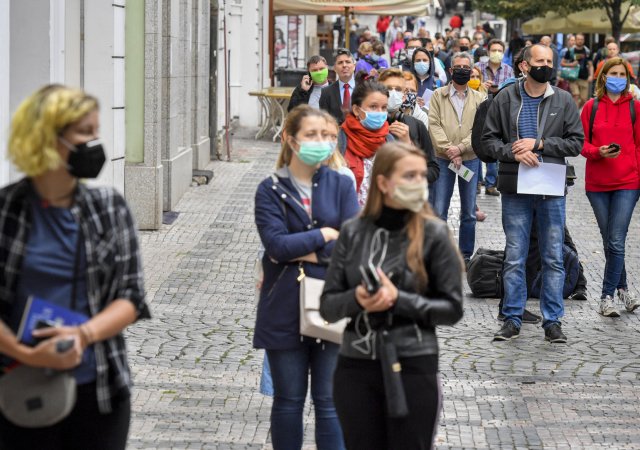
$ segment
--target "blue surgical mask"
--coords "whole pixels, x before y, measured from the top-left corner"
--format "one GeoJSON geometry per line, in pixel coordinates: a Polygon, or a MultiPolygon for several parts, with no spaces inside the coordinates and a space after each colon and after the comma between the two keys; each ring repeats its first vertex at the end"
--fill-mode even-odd
{"type": "Polygon", "coordinates": [[[627,85],[627,78],[607,77],[605,86],[607,91],[614,94],[618,94],[624,91],[627,85]]]}
{"type": "Polygon", "coordinates": [[[430,67],[430,63],[421,61],[415,63],[414,66],[415,69],[418,74],[418,75],[422,76],[426,75],[429,71],[430,67]]]}
{"type": "Polygon", "coordinates": [[[325,141],[303,141],[299,143],[299,149],[297,153],[298,158],[305,164],[311,166],[315,166],[329,158],[333,152],[335,147],[333,146],[331,142],[325,141]]]}
{"type": "Polygon", "coordinates": [[[366,128],[372,130],[378,130],[383,126],[387,119],[387,111],[378,112],[368,111],[364,111],[366,115],[365,119],[360,120],[361,124],[366,128]]]}

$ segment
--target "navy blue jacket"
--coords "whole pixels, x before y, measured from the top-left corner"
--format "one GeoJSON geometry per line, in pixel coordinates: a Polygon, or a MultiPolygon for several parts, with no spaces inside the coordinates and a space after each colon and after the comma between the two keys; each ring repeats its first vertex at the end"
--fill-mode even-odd
{"type": "Polygon", "coordinates": [[[289,262],[295,259],[315,252],[318,258],[318,264],[303,262],[305,274],[313,278],[324,279],[335,241],[326,243],[319,228],[330,227],[339,230],[343,222],[357,215],[359,211],[356,193],[351,179],[323,166],[314,173],[312,184],[312,217],[298,204],[301,200],[297,191],[286,174],[286,170],[277,171],[277,183],[270,177],[261,182],[257,190],[255,200],[255,220],[265,252],[262,260],[264,276],[258,305],[253,347],[275,350],[297,349],[301,342],[299,331],[299,303],[298,262],[289,262]]]}

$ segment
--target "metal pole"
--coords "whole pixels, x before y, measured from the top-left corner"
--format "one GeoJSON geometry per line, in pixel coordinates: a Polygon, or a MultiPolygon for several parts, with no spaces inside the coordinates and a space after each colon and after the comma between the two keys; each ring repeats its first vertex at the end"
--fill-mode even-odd
{"type": "Polygon", "coordinates": [[[275,20],[274,11],[274,0],[269,0],[268,5],[268,38],[269,46],[268,44],[269,54],[269,68],[270,86],[273,87],[275,82],[275,78],[274,74],[275,68],[275,47],[274,24],[275,20]]]}
{"type": "Polygon", "coordinates": [[[224,50],[225,90],[225,136],[227,155],[227,161],[231,161],[230,138],[230,103],[229,94],[230,88],[229,84],[230,80],[229,73],[229,54],[227,44],[227,20],[228,14],[227,3],[225,0],[224,5],[223,34],[224,34],[223,41],[224,50]]]}
{"type": "Polygon", "coordinates": [[[350,49],[350,24],[349,7],[345,7],[344,9],[345,19],[345,48],[350,49]]]}

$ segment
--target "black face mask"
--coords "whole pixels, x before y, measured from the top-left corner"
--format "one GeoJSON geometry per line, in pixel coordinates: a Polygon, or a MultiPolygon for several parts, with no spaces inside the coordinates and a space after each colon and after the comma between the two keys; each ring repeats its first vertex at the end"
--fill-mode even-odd
{"type": "Polygon", "coordinates": [[[456,68],[455,70],[454,68],[452,75],[452,79],[456,84],[461,85],[465,85],[469,82],[471,74],[471,69],[456,68]]]}
{"type": "Polygon", "coordinates": [[[467,52],[469,51],[469,47],[467,46],[460,46],[460,52],[467,52]]]}
{"type": "Polygon", "coordinates": [[[70,150],[70,152],[67,164],[69,173],[78,178],[96,178],[99,174],[106,160],[105,152],[100,140],[94,140],[72,146],[63,140],[65,144],[70,150]]]}
{"type": "Polygon", "coordinates": [[[553,75],[553,68],[546,65],[541,66],[530,66],[529,76],[534,80],[539,83],[545,83],[550,81],[553,75]]]}

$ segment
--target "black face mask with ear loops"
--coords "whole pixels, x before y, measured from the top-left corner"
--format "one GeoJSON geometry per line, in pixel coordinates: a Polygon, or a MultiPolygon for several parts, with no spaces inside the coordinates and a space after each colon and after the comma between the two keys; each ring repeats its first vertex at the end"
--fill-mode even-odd
{"type": "Polygon", "coordinates": [[[101,141],[96,139],[85,143],[78,144],[70,148],[70,152],[67,164],[68,168],[70,174],[78,178],[96,178],[99,174],[106,160],[105,152],[101,141]]]}

